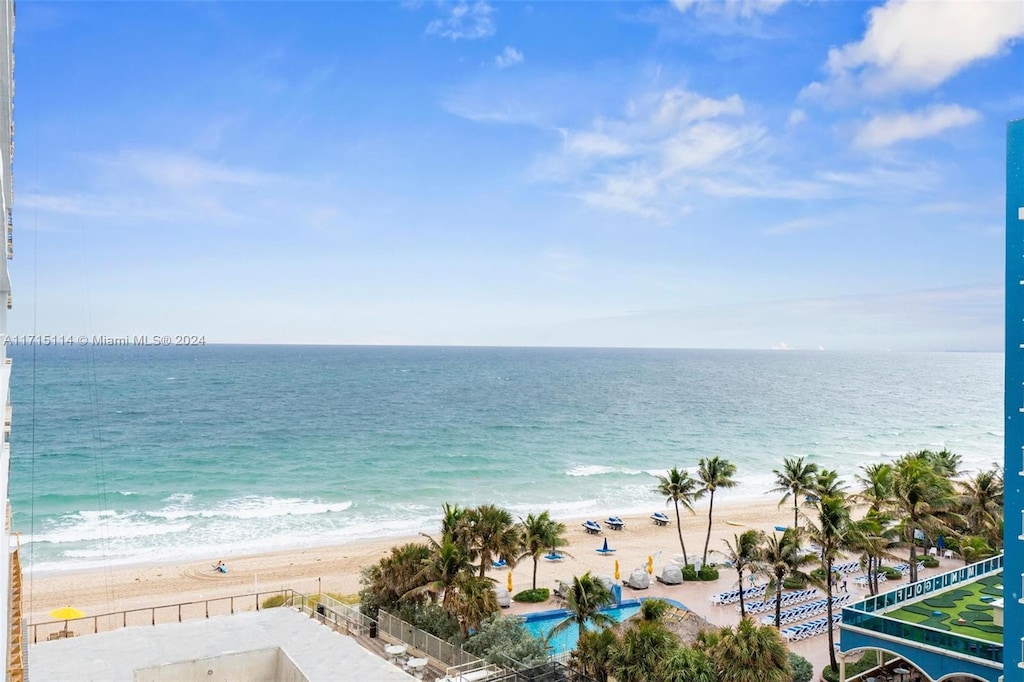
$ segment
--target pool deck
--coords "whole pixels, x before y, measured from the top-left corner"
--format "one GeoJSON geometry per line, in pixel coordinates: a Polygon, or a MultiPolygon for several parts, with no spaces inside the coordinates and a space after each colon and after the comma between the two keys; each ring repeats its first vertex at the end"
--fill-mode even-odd
{"type": "MultiPolygon", "coordinates": [[[[680,585],[670,586],[654,581],[648,589],[636,590],[626,587],[621,588],[623,600],[653,597],[664,598],[678,602],[716,626],[735,626],[741,620],[735,604],[721,606],[710,603],[711,596],[737,587],[736,573],[728,569],[720,568],[720,580],[707,582],[686,582],[680,585]]],[[[828,640],[826,634],[791,643],[789,649],[809,660],[818,675],[829,663],[828,640]]],[[[538,604],[520,604],[514,601],[511,607],[502,610],[505,615],[520,615],[559,608],[559,601],[553,597],[548,601],[538,604]]],[[[963,565],[962,561],[943,558],[937,568],[919,570],[919,579],[938,574],[963,565]]],[[[868,589],[854,584],[851,574],[848,584],[849,592],[856,600],[870,595],[868,589]]],[[[567,558],[560,567],[564,582],[569,582],[574,574],[574,561],[567,558]]],[[[897,581],[887,581],[879,586],[883,593],[909,583],[907,578],[897,581]]],[[[666,562],[656,562],[654,566],[655,575],[659,575],[666,562]]],[[[554,584],[538,580],[538,587],[554,588],[554,584]]],[[[897,550],[896,554],[906,560],[908,553],[904,550],[897,550]]],[[[836,629],[834,633],[837,643],[841,633],[836,629]]],[[[745,587],[750,587],[745,573],[745,587]]],[[[625,578],[630,572],[623,570],[622,574],[625,578]]],[[[761,578],[757,583],[762,584],[766,581],[761,578]]],[[[891,560],[888,564],[899,563],[891,560]]],[[[524,583],[523,588],[530,587],[524,583]]]]}

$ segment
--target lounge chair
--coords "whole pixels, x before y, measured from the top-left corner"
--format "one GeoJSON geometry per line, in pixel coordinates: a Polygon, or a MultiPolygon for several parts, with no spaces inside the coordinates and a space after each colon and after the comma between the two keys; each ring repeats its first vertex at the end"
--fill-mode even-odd
{"type": "Polygon", "coordinates": [[[543,556],[543,558],[551,562],[557,562],[561,561],[566,557],[563,554],[553,551],[543,556]]]}
{"type": "Polygon", "coordinates": [[[503,557],[498,560],[492,562],[492,567],[496,569],[506,568],[508,566],[507,562],[503,557]]]}
{"type": "Polygon", "coordinates": [[[593,534],[600,534],[602,530],[600,525],[596,521],[588,520],[582,523],[582,525],[587,532],[593,534]]]}
{"type": "Polygon", "coordinates": [[[660,512],[656,512],[651,515],[651,519],[659,526],[666,526],[669,522],[669,517],[665,514],[660,512]]]}

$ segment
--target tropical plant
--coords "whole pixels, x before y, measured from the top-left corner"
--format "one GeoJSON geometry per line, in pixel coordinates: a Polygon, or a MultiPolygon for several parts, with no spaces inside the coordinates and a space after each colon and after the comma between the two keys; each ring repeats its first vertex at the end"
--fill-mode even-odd
{"type": "Polygon", "coordinates": [[[684,566],[690,566],[681,529],[680,504],[694,514],[693,503],[704,495],[700,488],[700,483],[685,470],[680,470],[674,467],[668,471],[666,476],[658,476],[659,483],[656,489],[657,493],[666,497],[666,501],[674,504],[677,523],[677,529],[681,548],[684,558],[684,566]]]}
{"type": "Polygon", "coordinates": [[[663,660],[657,671],[657,679],[667,682],[718,682],[717,672],[712,661],[702,649],[691,647],[680,647],[667,658],[663,660]]]}
{"type": "Polygon", "coordinates": [[[475,556],[480,562],[478,576],[483,578],[495,557],[504,559],[511,564],[519,557],[522,544],[520,532],[511,513],[494,505],[486,504],[467,510],[463,516],[467,526],[466,537],[471,556],[475,556]]]}
{"type": "Polygon", "coordinates": [[[536,588],[534,589],[524,590],[514,595],[512,599],[517,602],[524,603],[541,603],[547,601],[550,597],[550,589],[546,588],[536,588]]]}
{"type": "MultiPolygon", "coordinates": [[[[849,506],[845,495],[830,495],[819,498],[815,505],[817,513],[815,520],[808,522],[808,534],[811,541],[819,546],[819,558],[825,574],[824,586],[826,590],[827,619],[825,623],[831,623],[833,615],[833,582],[831,578],[834,561],[840,556],[840,552],[847,547],[851,531],[851,522],[849,506]]],[[[834,645],[834,630],[827,627],[830,661],[830,666],[834,669],[838,669],[834,645]]]]}
{"type": "Polygon", "coordinates": [[[916,536],[918,532],[926,533],[930,530],[948,530],[948,526],[941,520],[949,513],[954,500],[954,494],[950,480],[938,474],[927,455],[920,453],[911,453],[897,461],[894,470],[893,495],[893,507],[901,515],[904,538],[910,548],[910,582],[917,582],[916,536]]]}
{"type": "Polygon", "coordinates": [[[713,644],[706,652],[714,664],[720,682],[792,682],[793,673],[789,660],[789,653],[778,632],[769,626],[758,626],[749,619],[743,618],[736,627],[726,627],[718,632],[713,644]]]}
{"type": "Polygon", "coordinates": [[[861,466],[862,474],[856,476],[857,480],[862,486],[857,498],[869,506],[869,511],[880,512],[891,504],[893,492],[893,468],[891,463],[885,462],[861,466]]]}
{"type": "Polygon", "coordinates": [[[440,543],[428,536],[424,535],[428,540],[429,554],[421,563],[421,567],[414,579],[416,586],[402,594],[402,600],[413,600],[426,596],[434,603],[440,599],[443,609],[452,614],[456,614],[456,602],[460,587],[472,575],[473,567],[465,548],[444,536],[440,543]]]}
{"type": "Polygon", "coordinates": [[[443,512],[441,526],[441,538],[447,538],[457,544],[468,545],[466,516],[467,510],[461,507],[457,504],[453,505],[446,502],[442,506],[443,512]]]}
{"type": "Polygon", "coordinates": [[[580,576],[574,576],[572,582],[563,590],[563,606],[568,612],[568,616],[552,628],[549,637],[564,630],[574,623],[578,625],[581,633],[589,622],[601,627],[613,625],[617,623],[614,618],[602,612],[602,609],[612,604],[614,600],[610,589],[600,580],[588,572],[580,576]]]}
{"type": "Polygon", "coordinates": [[[467,638],[470,630],[478,629],[484,620],[498,612],[500,608],[494,588],[494,581],[476,576],[468,576],[456,585],[453,597],[446,606],[446,610],[450,608],[450,612],[457,617],[463,638],[467,638]]]}
{"type": "Polygon", "coordinates": [[[543,640],[531,634],[521,618],[494,615],[483,621],[477,632],[470,637],[463,646],[466,651],[482,658],[490,663],[506,667],[513,661],[524,667],[530,667],[546,662],[548,658],[548,646],[543,640]]]}
{"type": "Polygon", "coordinates": [[[667,600],[656,598],[650,598],[644,600],[641,604],[639,615],[642,620],[656,622],[660,622],[671,607],[667,600]]]}
{"type": "Polygon", "coordinates": [[[709,495],[708,527],[702,560],[702,564],[706,564],[711,531],[714,499],[715,492],[720,488],[732,488],[738,484],[733,477],[736,472],[736,466],[728,460],[716,456],[709,458],[703,458],[699,461],[698,470],[698,478],[701,484],[701,493],[709,495]]]}
{"type": "Polygon", "coordinates": [[[655,679],[658,670],[664,660],[668,658],[680,648],[680,643],[678,638],[657,621],[642,620],[623,632],[613,652],[610,663],[610,671],[617,682],[650,682],[655,679]]]}
{"type": "Polygon", "coordinates": [[[805,658],[790,651],[789,657],[790,665],[793,671],[793,675],[792,682],[810,682],[813,676],[814,669],[812,664],[805,658]]]}
{"type": "Polygon", "coordinates": [[[775,628],[780,628],[782,592],[785,580],[790,577],[795,577],[805,583],[809,577],[800,569],[815,562],[815,556],[801,553],[799,532],[794,529],[787,529],[781,536],[774,534],[765,538],[758,564],[759,572],[769,577],[769,589],[775,591],[775,628]]]}
{"type": "Polygon", "coordinates": [[[518,559],[531,557],[533,562],[532,579],[532,587],[536,590],[537,580],[537,569],[539,561],[543,554],[548,551],[554,551],[569,544],[566,534],[566,525],[551,518],[547,510],[536,515],[531,514],[521,521],[521,535],[523,552],[518,559]]]}
{"type": "Polygon", "coordinates": [[[611,662],[618,640],[614,631],[610,627],[595,631],[581,631],[577,642],[577,646],[570,656],[570,667],[597,682],[608,682],[611,662]]]}
{"type": "Polygon", "coordinates": [[[898,531],[894,528],[892,519],[884,513],[869,510],[865,516],[851,524],[848,540],[848,547],[852,550],[860,553],[860,561],[867,574],[869,590],[872,595],[879,594],[878,579],[883,559],[896,559],[895,555],[887,550],[898,541],[898,531]]]}
{"type": "Polygon", "coordinates": [[[775,481],[776,487],[768,491],[774,493],[785,493],[779,503],[779,508],[791,498],[793,502],[794,528],[799,528],[799,498],[809,492],[819,467],[813,463],[804,463],[804,457],[784,459],[782,469],[772,470],[776,477],[775,481]]]}
{"type": "Polygon", "coordinates": [[[1001,544],[1001,533],[999,527],[1003,514],[1004,480],[999,470],[994,468],[979,473],[959,483],[960,487],[959,504],[963,518],[972,534],[984,537],[992,547],[998,548],[1001,544]]]}
{"type": "Polygon", "coordinates": [[[423,584],[421,578],[423,563],[431,554],[430,546],[422,543],[410,543],[392,548],[390,554],[381,559],[377,564],[365,568],[361,573],[359,598],[361,611],[375,619],[380,608],[390,611],[395,610],[403,596],[415,588],[423,584]]]}
{"type": "Polygon", "coordinates": [[[958,550],[964,560],[965,565],[977,562],[995,555],[999,553],[989,545],[984,537],[976,536],[962,536],[958,542],[958,550]]]}
{"type": "Polygon", "coordinates": [[[734,534],[734,539],[732,543],[727,539],[722,539],[728,550],[722,553],[737,573],[738,579],[740,612],[742,618],[746,617],[743,592],[744,588],[743,581],[745,572],[749,572],[755,569],[760,555],[760,548],[763,538],[763,534],[755,530],[748,530],[740,534],[734,534]]]}

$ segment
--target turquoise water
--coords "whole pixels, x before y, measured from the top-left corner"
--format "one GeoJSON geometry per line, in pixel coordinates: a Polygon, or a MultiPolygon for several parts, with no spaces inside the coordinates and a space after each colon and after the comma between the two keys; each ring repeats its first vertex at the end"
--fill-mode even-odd
{"type": "Polygon", "coordinates": [[[547,508],[558,517],[622,514],[666,509],[652,490],[658,474],[672,466],[693,467],[701,456],[722,455],[736,462],[743,485],[715,496],[723,502],[762,496],[783,457],[801,455],[848,475],[860,465],[918,449],[947,447],[963,455],[968,468],[984,467],[1002,459],[1002,354],[924,354],[804,352],[359,347],[207,346],[191,348],[9,348],[14,359],[11,493],[15,530],[22,532],[23,559],[37,570],[59,570],[273,550],[436,529],[442,503],[498,503],[521,515],[547,508]]]}
{"type": "MultiPolygon", "coordinates": [[[[528,631],[535,636],[544,639],[548,638],[552,630],[565,619],[567,612],[563,610],[556,610],[531,614],[526,620],[525,625],[528,631]]],[[[575,649],[579,636],[579,626],[574,623],[552,637],[548,641],[550,651],[554,654],[563,653],[575,649]]],[[[620,623],[640,612],[640,603],[602,609],[602,612],[610,616],[620,623]]]]}

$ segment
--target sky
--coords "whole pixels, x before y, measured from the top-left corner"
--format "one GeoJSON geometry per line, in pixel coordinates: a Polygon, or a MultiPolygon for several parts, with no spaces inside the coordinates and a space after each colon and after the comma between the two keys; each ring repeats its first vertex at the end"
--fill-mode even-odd
{"type": "Polygon", "coordinates": [[[827,2],[772,0],[640,2],[292,2],[54,3],[23,0],[18,6],[15,40],[15,250],[10,333],[67,336],[197,335],[209,343],[287,343],[893,350],[998,350],[1002,349],[1006,122],[1024,116],[1024,4],[1017,2],[827,2]]]}

